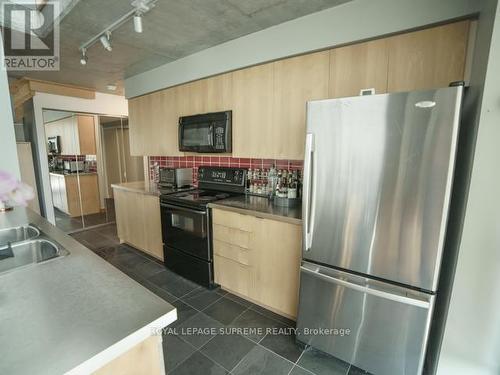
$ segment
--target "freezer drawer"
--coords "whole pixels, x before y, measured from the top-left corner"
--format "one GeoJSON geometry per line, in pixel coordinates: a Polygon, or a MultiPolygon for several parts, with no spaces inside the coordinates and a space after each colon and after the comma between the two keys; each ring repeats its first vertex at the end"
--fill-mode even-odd
{"type": "Polygon", "coordinates": [[[301,282],[299,311],[297,324],[299,340],[376,375],[381,374],[421,374],[430,321],[434,299],[433,295],[425,294],[358,276],[308,263],[301,265],[301,282]]]}

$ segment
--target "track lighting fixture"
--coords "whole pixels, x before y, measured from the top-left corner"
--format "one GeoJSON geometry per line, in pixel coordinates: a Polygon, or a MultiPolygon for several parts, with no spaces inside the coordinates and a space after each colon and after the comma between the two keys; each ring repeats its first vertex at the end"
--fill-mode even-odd
{"type": "Polygon", "coordinates": [[[105,34],[101,35],[99,39],[102,45],[106,50],[111,52],[112,50],[112,48],[110,38],[111,34],[108,30],[105,34]]]}
{"type": "Polygon", "coordinates": [[[134,22],[134,29],[136,33],[141,33],[143,32],[142,15],[141,13],[136,13],[134,16],[133,20],[134,22]]]}
{"type": "Polygon", "coordinates": [[[88,40],[84,43],[80,45],[81,57],[80,62],[82,65],[86,65],[88,60],[87,59],[86,51],[92,46],[99,41],[106,51],[112,51],[111,38],[111,33],[117,29],[132,18],[133,18],[134,28],[135,33],[143,33],[143,15],[149,12],[154,7],[157,0],[131,0],[132,9],[109,25],[104,29],[88,40]]]}
{"type": "Polygon", "coordinates": [[[88,60],[88,58],[86,54],[86,49],[82,49],[81,52],[80,64],[82,65],[86,65],[88,60]]]}

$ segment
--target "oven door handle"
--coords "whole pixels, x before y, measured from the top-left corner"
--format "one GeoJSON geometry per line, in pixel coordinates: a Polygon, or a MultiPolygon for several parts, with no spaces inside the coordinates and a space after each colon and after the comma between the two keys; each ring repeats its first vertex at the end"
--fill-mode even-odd
{"type": "Polygon", "coordinates": [[[176,206],[164,203],[160,203],[160,206],[163,207],[171,209],[179,210],[193,213],[198,214],[206,214],[206,211],[201,211],[188,208],[179,206],[176,206]]]}

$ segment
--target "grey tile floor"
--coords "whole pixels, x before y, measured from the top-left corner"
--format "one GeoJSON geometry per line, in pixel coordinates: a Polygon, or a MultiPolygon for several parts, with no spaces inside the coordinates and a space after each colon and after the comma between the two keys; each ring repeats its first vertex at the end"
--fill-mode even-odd
{"type": "Polygon", "coordinates": [[[172,375],[196,375],[215,374],[251,375],[255,374],[268,375],[324,375],[354,375],[367,373],[344,362],[296,342],[292,329],[296,323],[292,321],[220,289],[208,290],[167,270],[162,263],[127,245],[119,243],[114,223],[105,226],[73,234],[74,238],[95,252],[107,261],[156,294],[176,307],[178,312],[178,320],[165,329],[163,340],[166,372],[172,375]]]}
{"type": "Polygon", "coordinates": [[[110,217],[106,212],[99,213],[86,215],[82,217],[71,217],[65,213],[57,209],[54,209],[56,222],[57,227],[65,232],[69,233],[89,227],[105,224],[111,221],[114,221],[114,217],[110,217]]]}

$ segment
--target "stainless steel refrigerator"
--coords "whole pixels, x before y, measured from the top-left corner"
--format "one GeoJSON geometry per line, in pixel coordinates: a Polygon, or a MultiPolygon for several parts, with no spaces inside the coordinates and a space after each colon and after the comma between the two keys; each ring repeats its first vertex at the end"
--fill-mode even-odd
{"type": "Polygon", "coordinates": [[[300,304],[297,323],[299,340],[374,374],[421,374],[437,290],[448,215],[458,134],[462,87],[451,87],[436,90],[366,96],[308,102],[307,108],[307,134],[305,151],[303,197],[303,258],[301,268],[300,304]]]}

